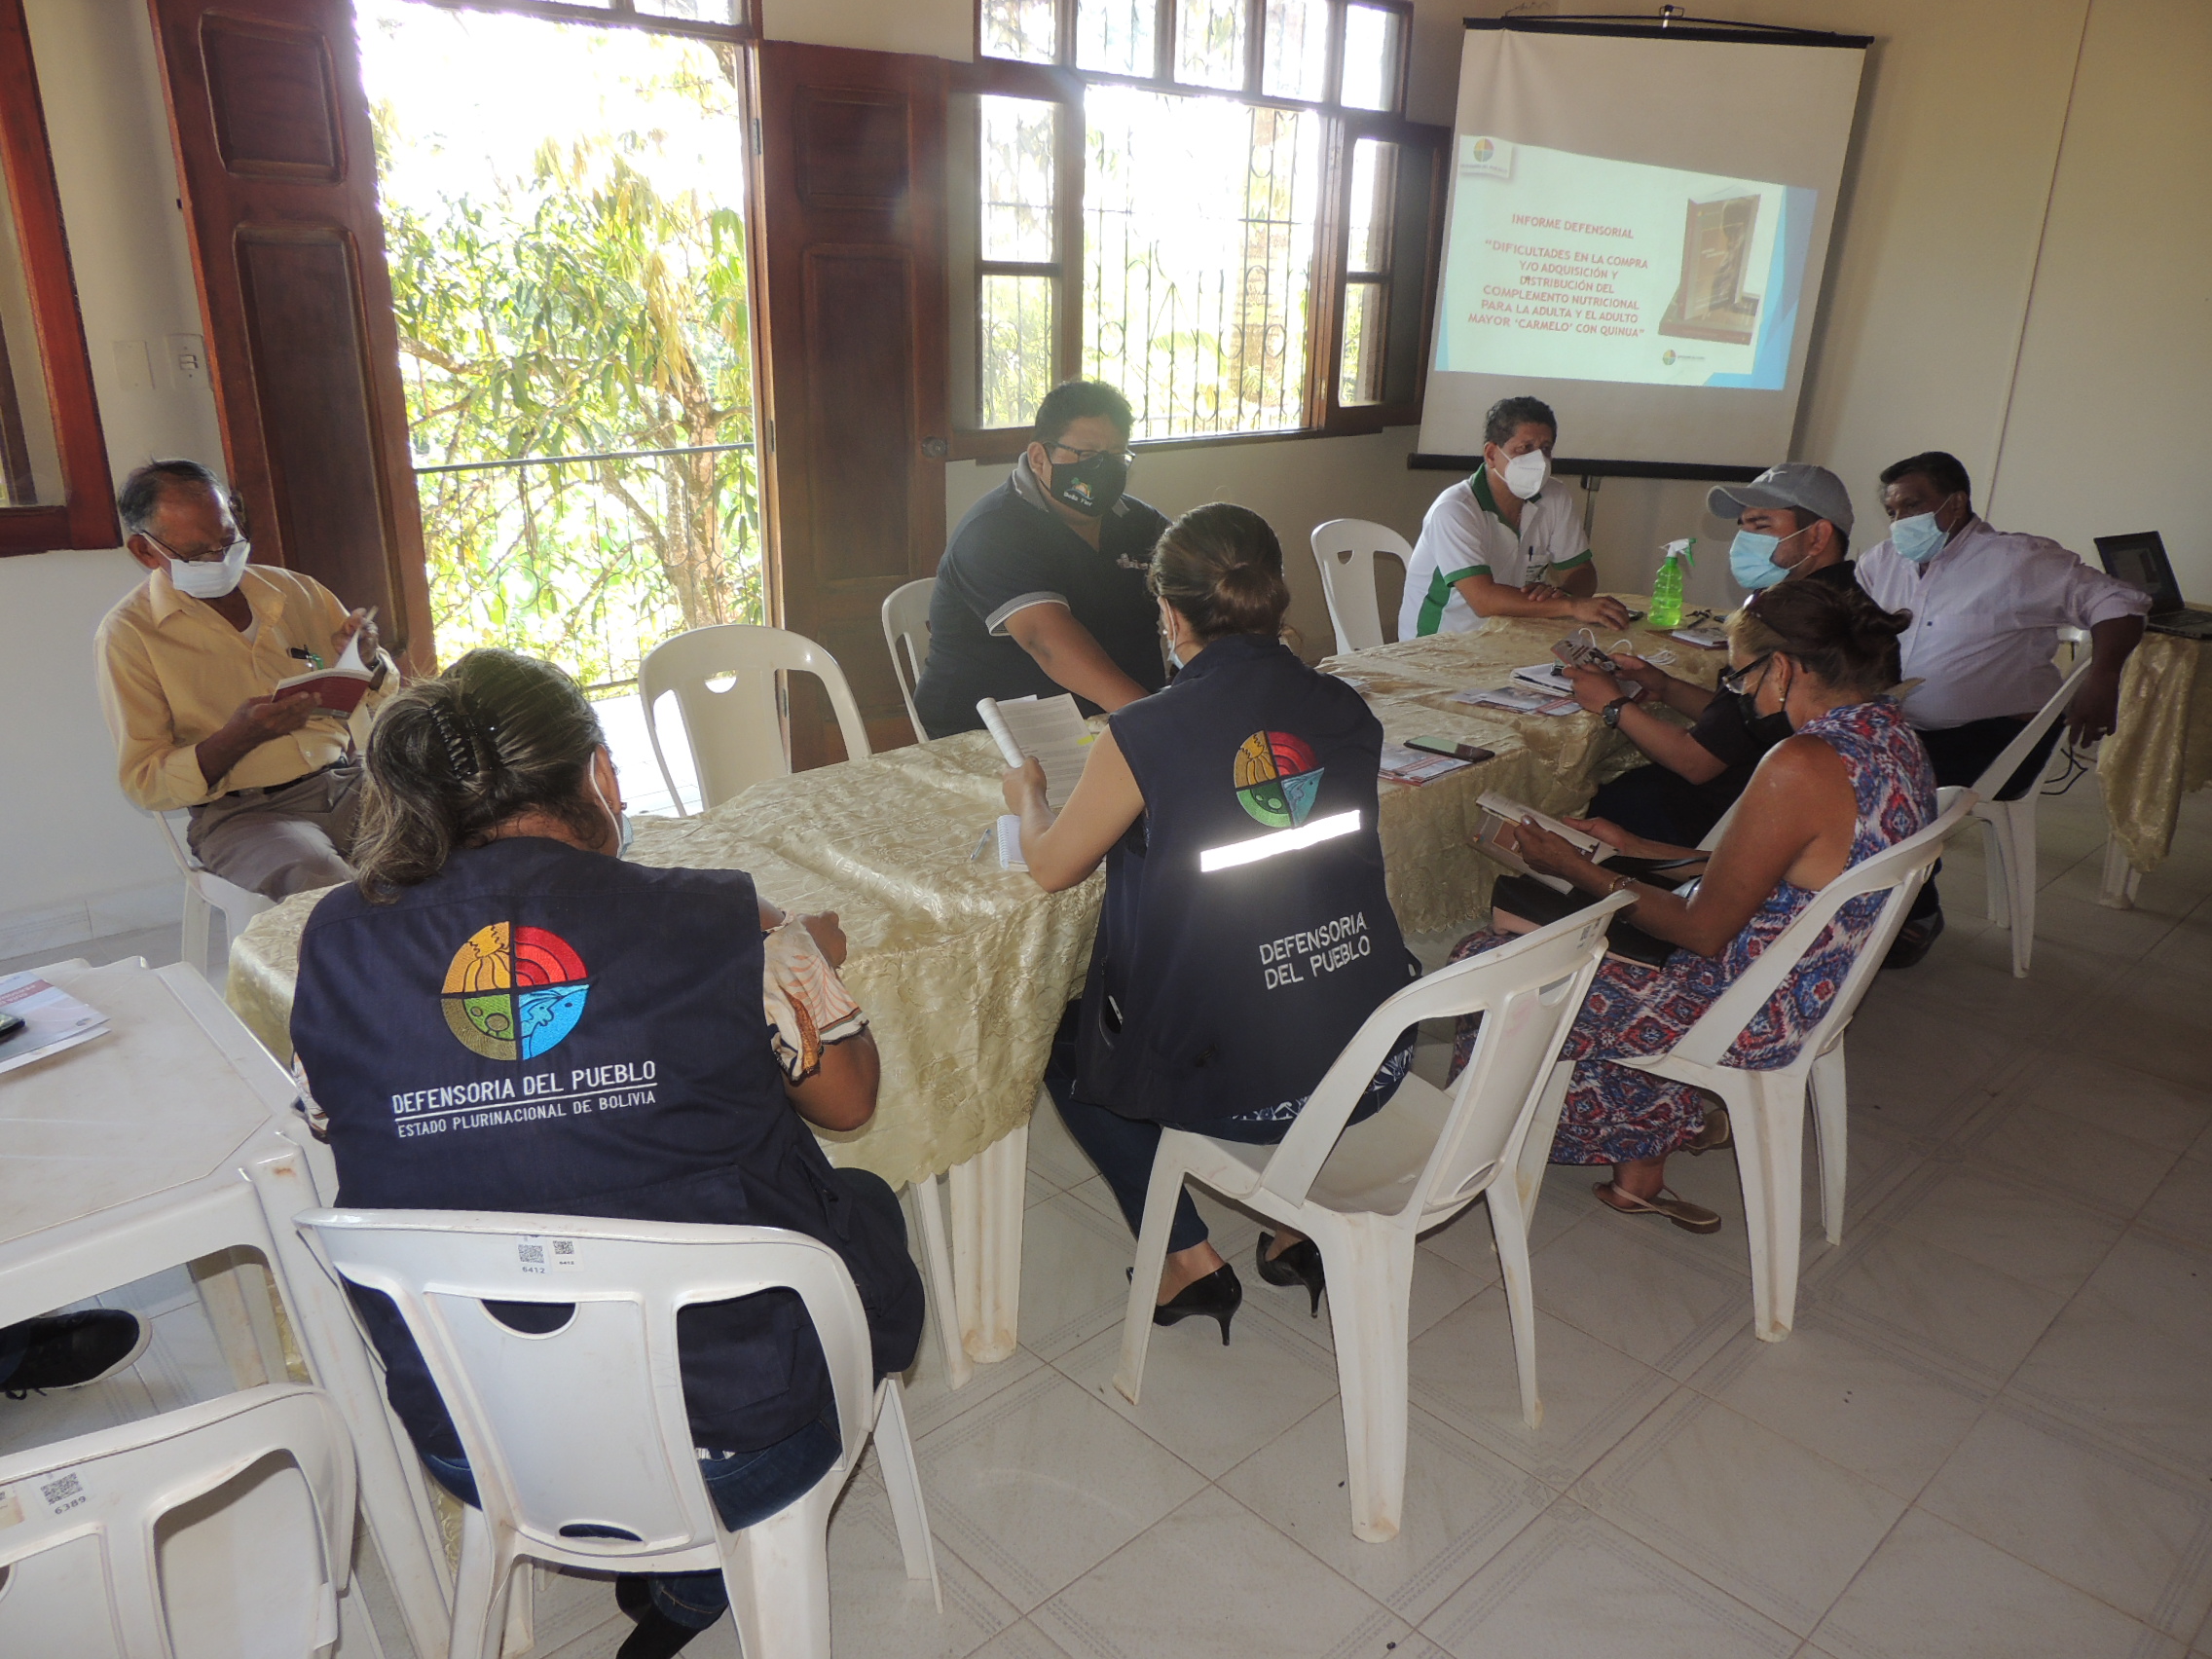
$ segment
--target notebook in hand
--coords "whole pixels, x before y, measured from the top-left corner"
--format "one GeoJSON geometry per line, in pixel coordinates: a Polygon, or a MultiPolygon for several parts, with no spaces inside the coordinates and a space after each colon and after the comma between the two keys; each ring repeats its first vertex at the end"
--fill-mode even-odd
{"type": "Polygon", "coordinates": [[[363,665],[359,651],[359,636],[356,632],[338,662],[326,668],[317,668],[279,682],[273,695],[281,698],[307,691],[313,692],[321,709],[349,715],[354,711],[369,688],[377,671],[363,665]]]}
{"type": "Polygon", "coordinates": [[[1570,843],[1594,862],[1604,863],[1615,850],[1556,819],[1494,793],[1486,793],[1477,800],[1483,815],[1474,842],[1478,850],[1511,869],[1564,894],[1572,886],[1563,878],[1540,872],[1529,866],[1517,852],[1501,843],[1500,833],[1508,825],[1517,827],[1526,819],[1533,819],[1537,824],[1570,843]]]}

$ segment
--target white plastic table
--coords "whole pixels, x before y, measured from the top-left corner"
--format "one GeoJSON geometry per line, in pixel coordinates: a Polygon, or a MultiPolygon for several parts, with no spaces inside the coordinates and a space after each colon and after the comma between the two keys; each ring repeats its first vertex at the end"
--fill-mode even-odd
{"type": "Polygon", "coordinates": [[[377,1374],[342,1296],[290,1225],[291,1216],[323,1204],[312,1155],[284,1132],[295,1091],[289,1079],[194,971],[181,964],[154,972],[135,960],[95,969],[77,960],[42,970],[48,979],[109,1015],[104,1036],[0,1076],[0,1325],[20,1321],[183,1263],[191,1264],[238,1383],[285,1381],[286,1363],[270,1302],[240,1253],[258,1255],[298,1339],[310,1379],[333,1396],[351,1432],[358,1458],[361,1513],[417,1652],[444,1652],[450,1624],[450,1586],[439,1530],[417,1457],[386,1405],[377,1374]]]}

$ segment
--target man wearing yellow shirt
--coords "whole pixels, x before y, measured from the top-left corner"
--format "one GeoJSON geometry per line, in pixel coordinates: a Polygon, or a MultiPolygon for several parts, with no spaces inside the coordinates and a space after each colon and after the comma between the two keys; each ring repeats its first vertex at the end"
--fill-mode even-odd
{"type": "Polygon", "coordinates": [[[297,571],[250,564],[230,506],[213,473],[193,461],[152,461],[130,473],[117,498],[129,549],[150,574],[105,615],[96,632],[98,687],[104,716],[119,750],[119,781],[126,797],[151,811],[190,809],[189,844],[203,865],[224,879],[273,899],[348,881],[361,780],[352,728],[397,682],[367,611],[350,611],[325,587],[297,571]],[[353,718],[321,709],[311,692],[275,696],[278,682],[337,661],[356,633],[376,678],[353,718]]]}

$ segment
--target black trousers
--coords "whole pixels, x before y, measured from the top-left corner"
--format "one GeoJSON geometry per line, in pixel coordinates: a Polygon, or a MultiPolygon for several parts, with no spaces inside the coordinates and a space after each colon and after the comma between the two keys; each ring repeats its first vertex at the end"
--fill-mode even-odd
{"type": "Polygon", "coordinates": [[[1587,816],[1606,818],[1633,834],[1673,845],[1694,848],[1741,794],[1744,778],[1731,779],[1732,787],[1720,787],[1721,779],[1707,785],[1697,785],[1656,762],[1635,768],[1597,790],[1585,811],[1587,816]]]}
{"type": "MultiPolygon", "coordinates": [[[[1998,717],[1939,729],[1920,729],[1918,733],[1930,756],[1938,787],[1972,786],[2027,725],[2025,719],[1998,717]]],[[[2056,721],[1997,793],[2000,800],[2017,800],[2038,784],[2064,724],[2056,721]]],[[[1917,894],[1909,915],[1914,920],[1936,914],[1940,906],[1933,872],[1917,894]]]]}

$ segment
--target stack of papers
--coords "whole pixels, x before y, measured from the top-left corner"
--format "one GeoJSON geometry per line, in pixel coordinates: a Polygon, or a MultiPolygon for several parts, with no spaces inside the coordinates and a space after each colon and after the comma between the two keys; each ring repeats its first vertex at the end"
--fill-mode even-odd
{"type": "Polygon", "coordinates": [[[1380,775],[1386,780],[1417,787],[1434,779],[1470,766],[1472,762],[1453,756],[1434,755],[1385,741],[1382,750],[1380,775]]]}
{"type": "Polygon", "coordinates": [[[995,828],[995,843],[999,863],[1002,868],[1010,870],[1027,870],[1027,866],[1022,852],[1021,835],[1021,818],[1013,814],[1004,814],[997,820],[995,828]]]}
{"type": "Polygon", "coordinates": [[[1672,637],[1704,648],[1720,648],[1726,645],[1725,629],[1717,626],[1707,628],[1679,628],[1672,631],[1672,637]]]}
{"type": "Polygon", "coordinates": [[[0,1045],[0,1074],[95,1038],[108,1030],[107,1017],[97,1010],[47,982],[35,970],[0,977],[0,1013],[16,1015],[25,1021],[25,1028],[0,1045]]]}
{"type": "Polygon", "coordinates": [[[1517,713],[1562,716],[1577,712],[1579,705],[1570,697],[1561,698],[1542,692],[1502,687],[1470,689],[1454,694],[1449,700],[1471,706],[1497,708],[1517,713]]]}
{"type": "Polygon", "coordinates": [[[1093,736],[1077,708],[1073,695],[1064,693],[1046,700],[1031,696],[1004,701],[980,698],[977,708],[1009,765],[1018,767],[1028,758],[1037,758],[1046,773],[1048,805],[1056,812],[1064,807],[1082,773],[1093,736]]]}

